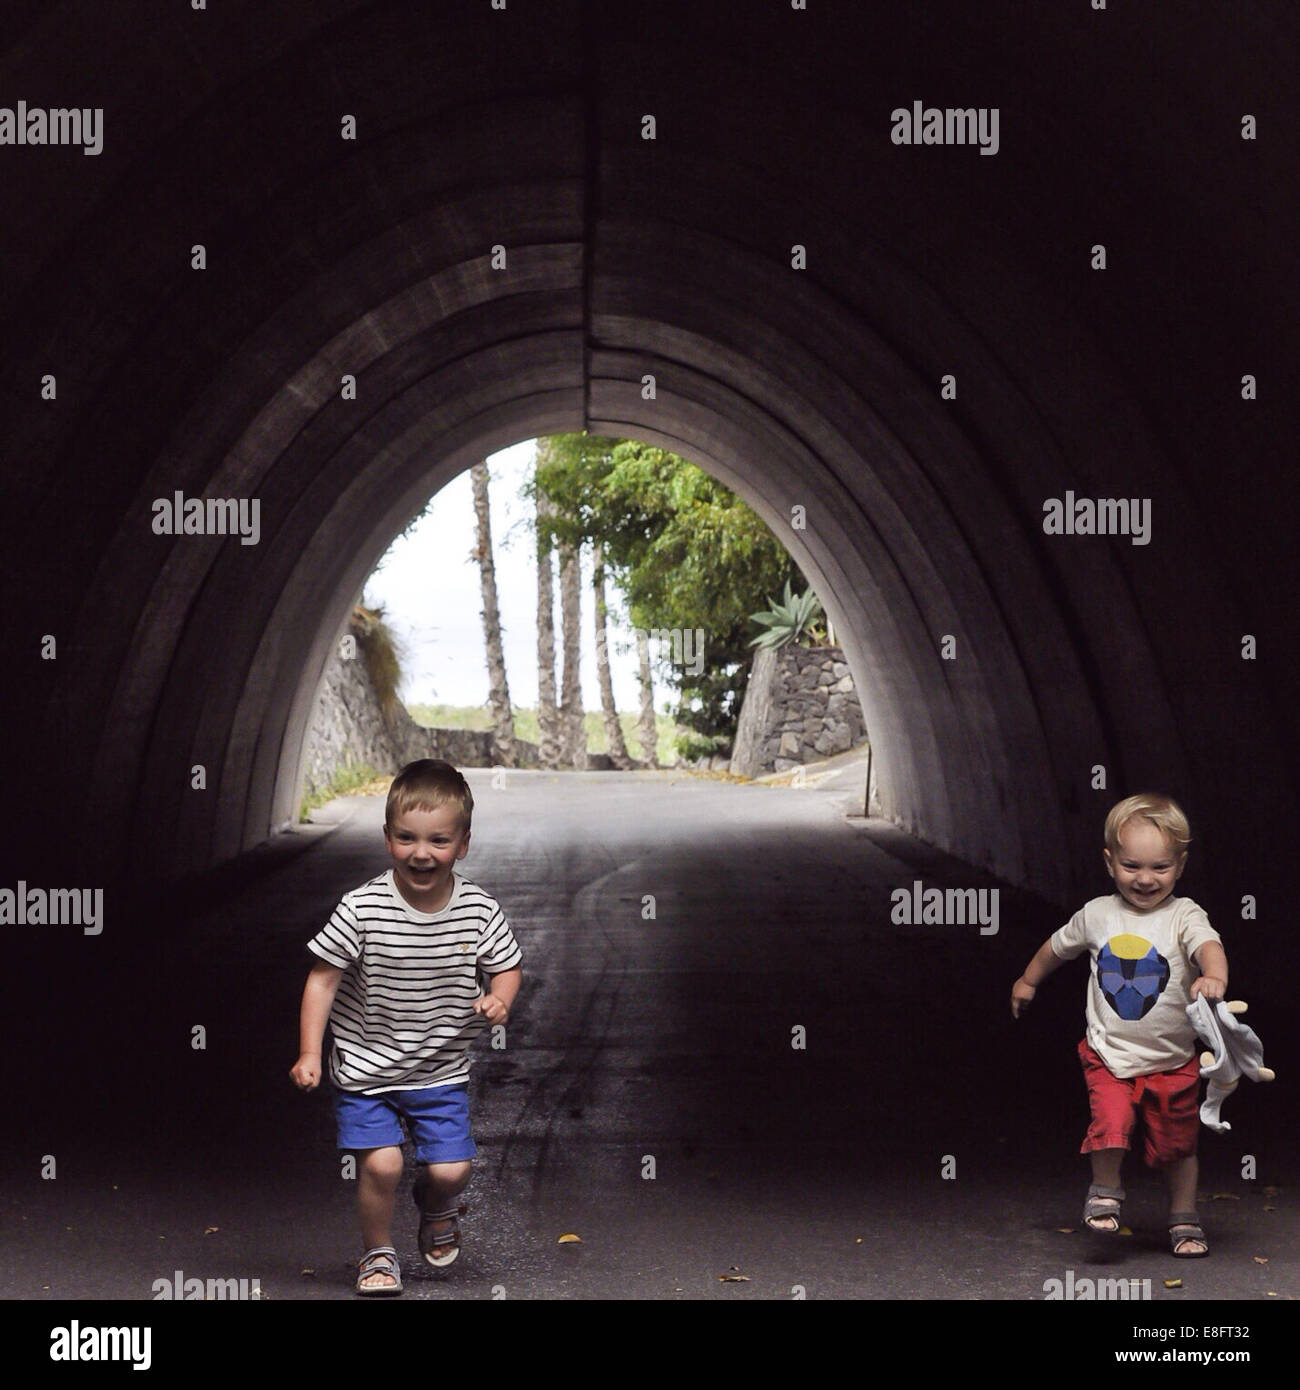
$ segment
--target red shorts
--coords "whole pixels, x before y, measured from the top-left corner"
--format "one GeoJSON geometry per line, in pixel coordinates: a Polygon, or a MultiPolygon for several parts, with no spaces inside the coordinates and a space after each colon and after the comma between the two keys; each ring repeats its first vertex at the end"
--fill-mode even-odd
{"type": "Polygon", "coordinates": [[[1091,1109],[1091,1122],[1080,1153],[1109,1148],[1128,1149],[1139,1110],[1145,1122],[1145,1162],[1155,1169],[1196,1154],[1199,1126],[1199,1059],[1195,1056],[1178,1069],[1125,1079],[1116,1078],[1084,1038],[1076,1049],[1084,1071],[1091,1109]]]}

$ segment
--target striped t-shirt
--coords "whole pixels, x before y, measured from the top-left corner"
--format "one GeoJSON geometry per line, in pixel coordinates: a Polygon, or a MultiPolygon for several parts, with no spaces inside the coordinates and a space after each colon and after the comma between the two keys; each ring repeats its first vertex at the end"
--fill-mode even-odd
{"type": "Polygon", "coordinates": [[[330,1077],[339,1089],[367,1094],[452,1084],[468,1081],[470,1045],[488,1023],[471,1008],[480,993],[479,972],[491,976],[519,965],[523,957],[499,904],[474,884],[453,872],[453,890],[445,909],[426,914],[410,906],[395,887],[391,869],[343,896],[326,926],[308,944],[309,951],[343,970],[329,1018],[334,1040],[330,1055],[330,1077]]]}

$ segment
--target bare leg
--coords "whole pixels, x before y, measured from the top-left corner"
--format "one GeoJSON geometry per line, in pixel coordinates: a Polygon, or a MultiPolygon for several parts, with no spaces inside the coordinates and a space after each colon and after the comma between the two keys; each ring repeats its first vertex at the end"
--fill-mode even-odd
{"type": "MultiPolygon", "coordinates": [[[[392,1245],[391,1227],[395,1193],[403,1168],[402,1150],[397,1145],[363,1150],[357,1181],[358,1209],[364,1246],[366,1250],[392,1245]]],[[[363,1287],[394,1287],[397,1281],[390,1275],[377,1272],[362,1280],[363,1287]]]]}
{"type": "Polygon", "coordinates": [[[1122,1148],[1093,1150],[1089,1155],[1094,1184],[1116,1187],[1121,1186],[1121,1173],[1122,1163],[1126,1150],[1122,1148]]]}
{"type": "MultiPolygon", "coordinates": [[[[1196,1192],[1198,1177],[1198,1161],[1195,1154],[1166,1165],[1164,1170],[1169,1192],[1170,1213],[1196,1211],[1196,1192]]],[[[1190,1237],[1178,1243],[1179,1250],[1186,1254],[1197,1254],[1209,1248],[1205,1242],[1190,1237]]]]}
{"type": "MultiPolygon", "coordinates": [[[[1092,1150],[1089,1155],[1094,1185],[1120,1188],[1122,1163],[1126,1150],[1122,1148],[1092,1150]]],[[[1087,1224],[1098,1231],[1115,1232],[1119,1230],[1119,1204],[1115,1202],[1115,1215],[1104,1214],[1093,1217],[1087,1224]]]]}
{"type": "MultiPolygon", "coordinates": [[[[455,1205],[455,1200],[468,1184],[472,1168],[471,1160],[455,1162],[431,1163],[426,1165],[428,1180],[423,1196],[423,1211],[430,1213],[448,1210],[455,1205]]],[[[434,1226],[435,1234],[450,1233],[454,1225],[449,1219],[434,1226]]],[[[440,1258],[450,1246],[434,1246],[432,1253],[440,1258]]]]}

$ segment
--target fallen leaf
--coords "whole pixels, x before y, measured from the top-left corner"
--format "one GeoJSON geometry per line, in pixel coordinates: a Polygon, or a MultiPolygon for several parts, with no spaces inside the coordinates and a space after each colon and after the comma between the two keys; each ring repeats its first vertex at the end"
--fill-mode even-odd
{"type": "Polygon", "coordinates": [[[1266,1296],[1271,1297],[1277,1297],[1276,1291],[1268,1291],[1266,1296]]]}
{"type": "Polygon", "coordinates": [[[1273,1206],[1269,1205],[1265,1205],[1263,1209],[1265,1211],[1275,1211],[1277,1208],[1273,1206]]]}
{"type": "Polygon", "coordinates": [[[1183,1284],[1182,1278],[1171,1280],[1167,1279],[1163,1281],[1165,1287],[1170,1289],[1181,1288],[1183,1284]]]}
{"type": "Polygon", "coordinates": [[[1229,1200],[1240,1201],[1240,1195],[1232,1193],[1223,1192],[1211,1194],[1209,1200],[1215,1201],[1220,1200],[1229,1200]]]}
{"type": "Polygon", "coordinates": [[[857,1237],[855,1243],[862,1243],[862,1238],[858,1238],[857,1237]]]}
{"type": "Polygon", "coordinates": [[[718,1276],[719,1282],[750,1282],[749,1277],[739,1272],[737,1268],[733,1266],[728,1273],[718,1276]]]}
{"type": "Polygon", "coordinates": [[[204,1232],[204,1236],[219,1232],[219,1228],[215,1226],[206,1226],[204,1232]]]}
{"type": "Polygon", "coordinates": [[[1269,1263],[1269,1257],[1263,1257],[1255,1256],[1253,1258],[1254,1262],[1260,1265],[1265,1265],[1269,1263]]]}
{"type": "Polygon", "coordinates": [[[1076,1228],[1072,1227],[1058,1227],[1056,1229],[1058,1233],[1069,1234],[1075,1233],[1076,1228]]]}
{"type": "Polygon", "coordinates": [[[1133,1234],[1131,1228],[1121,1225],[1117,1233],[1122,1236],[1130,1236],[1133,1234]]]}
{"type": "Polygon", "coordinates": [[[305,1277],[314,1277],[316,1272],[313,1268],[303,1268],[301,1271],[301,1275],[305,1277]]]}
{"type": "Polygon", "coordinates": [[[565,1233],[559,1237],[557,1243],[582,1243],[579,1235],[572,1233],[565,1233]]]}

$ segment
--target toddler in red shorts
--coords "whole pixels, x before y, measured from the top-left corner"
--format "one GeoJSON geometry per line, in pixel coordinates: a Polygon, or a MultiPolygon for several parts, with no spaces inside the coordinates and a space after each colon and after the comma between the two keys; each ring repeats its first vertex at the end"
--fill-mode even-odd
{"type": "Polygon", "coordinates": [[[1191,836],[1186,816],[1175,802],[1163,795],[1145,794],[1127,798],[1112,808],[1106,820],[1104,860],[1117,892],[1092,900],[1044,942],[1012,989],[1011,1010],[1018,1018],[1034,998],[1038,984],[1064,962],[1090,951],[1093,963],[1086,1002],[1087,1034],[1078,1047],[1091,1107],[1091,1122],[1080,1152],[1089,1154],[1093,1173],[1082,1218],[1094,1232],[1118,1234],[1122,1201],[1121,1164],[1140,1112],[1144,1122],[1144,1161],[1165,1173],[1170,1199],[1169,1229],[1171,1253],[1184,1258],[1208,1255],[1208,1245],[1196,1211],[1199,1069],[1196,1036],[1185,1009],[1199,995],[1212,1002],[1225,997],[1229,970],[1220,937],[1196,902],[1173,895],[1174,886],[1185,868],[1191,836]]]}

